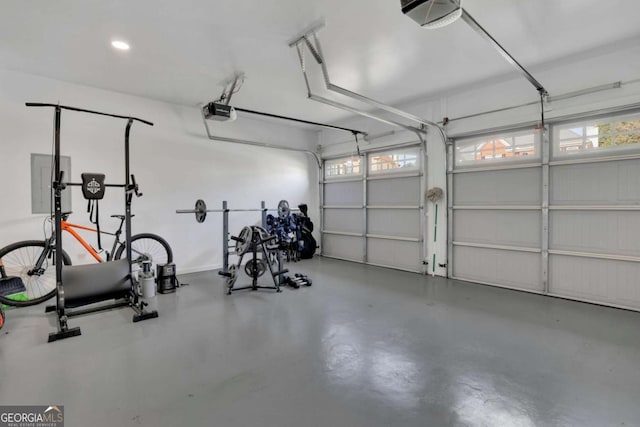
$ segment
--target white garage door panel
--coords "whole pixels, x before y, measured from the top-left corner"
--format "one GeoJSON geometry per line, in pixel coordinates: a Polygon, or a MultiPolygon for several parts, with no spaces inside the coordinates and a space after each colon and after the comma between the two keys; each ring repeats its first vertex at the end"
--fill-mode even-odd
{"type": "Polygon", "coordinates": [[[609,211],[585,211],[581,212],[567,211],[552,211],[550,215],[550,248],[554,249],[622,255],[640,256],[640,212],[628,211],[615,212],[609,211]]]}
{"type": "Polygon", "coordinates": [[[362,206],[363,202],[363,183],[360,181],[352,181],[350,182],[324,183],[324,206],[362,206]]]}
{"type": "Polygon", "coordinates": [[[329,256],[348,260],[352,260],[362,262],[364,258],[363,238],[359,237],[355,237],[325,234],[323,236],[323,254],[329,256]]]}
{"type": "Polygon", "coordinates": [[[507,251],[491,249],[456,246],[453,251],[455,261],[453,273],[456,278],[506,286],[533,291],[542,291],[541,270],[541,259],[540,254],[534,253],[507,251]]]}
{"type": "Polygon", "coordinates": [[[364,233],[364,221],[362,209],[333,209],[325,208],[324,213],[324,221],[323,226],[326,231],[337,231],[355,233],[364,233]]]}
{"type": "Polygon", "coordinates": [[[455,174],[454,179],[454,205],[539,205],[541,201],[541,168],[527,168],[520,169],[463,173],[455,174]]]}
{"type": "Polygon", "coordinates": [[[565,165],[552,167],[550,177],[551,182],[550,203],[560,205],[586,205],[593,204],[612,205],[639,204],[640,198],[640,160],[626,160],[597,163],[565,165]]]}
{"type": "Polygon", "coordinates": [[[511,287],[596,303],[640,310],[640,144],[618,144],[635,140],[640,134],[637,130],[640,114],[628,112],[608,117],[600,116],[552,124],[548,132],[534,132],[542,143],[533,147],[526,158],[509,157],[508,147],[523,150],[524,145],[516,141],[516,135],[525,131],[516,129],[495,135],[473,137],[455,141],[448,153],[455,161],[448,171],[451,194],[449,225],[451,234],[449,269],[451,275],[461,279],[511,287]]]}
{"type": "Polygon", "coordinates": [[[414,206],[418,205],[418,201],[421,199],[420,194],[420,181],[419,177],[408,177],[404,178],[384,179],[369,180],[368,184],[368,205],[379,206],[399,205],[414,206]]]}
{"type": "Polygon", "coordinates": [[[618,183],[617,192],[619,201],[626,204],[640,204],[640,160],[631,160],[629,161],[619,162],[618,171],[618,183]]]}
{"type": "Polygon", "coordinates": [[[420,211],[416,209],[408,209],[404,210],[394,209],[370,209],[368,212],[368,233],[380,235],[391,236],[420,238],[420,211]]]}
{"type": "Polygon", "coordinates": [[[352,168],[353,163],[351,158],[334,159],[326,161],[325,166],[322,200],[323,209],[322,254],[327,256],[423,273],[423,242],[424,220],[421,207],[424,189],[425,166],[423,149],[417,145],[409,147],[399,147],[379,152],[372,152],[362,159],[357,170],[352,168]]]}
{"type": "Polygon", "coordinates": [[[597,302],[602,302],[625,307],[640,309],[640,263],[633,262],[550,255],[550,290],[552,294],[597,302]]]}
{"type": "Polygon", "coordinates": [[[381,239],[367,238],[367,255],[369,263],[397,268],[406,269],[412,271],[419,271],[418,268],[421,262],[420,255],[420,243],[397,241],[381,239]]]}
{"type": "Polygon", "coordinates": [[[455,226],[453,230],[453,240],[460,242],[518,246],[539,248],[541,240],[541,211],[522,211],[472,210],[455,210],[453,219],[455,226]]]}

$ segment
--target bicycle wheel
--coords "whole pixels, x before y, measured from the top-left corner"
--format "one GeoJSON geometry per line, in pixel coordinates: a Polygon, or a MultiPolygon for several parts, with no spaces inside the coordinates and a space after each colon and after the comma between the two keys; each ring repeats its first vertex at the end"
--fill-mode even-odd
{"type": "MultiPolygon", "coordinates": [[[[6,277],[20,277],[26,289],[13,295],[2,295],[2,284],[0,280],[0,302],[7,305],[19,307],[35,305],[52,298],[56,293],[56,282],[55,259],[48,253],[40,269],[36,271],[35,265],[43,251],[48,250],[45,241],[23,241],[12,244],[0,249],[0,259],[3,261],[6,277]]],[[[71,265],[71,260],[67,253],[62,251],[63,265],[71,265]]]]}
{"type": "MultiPolygon", "coordinates": [[[[157,235],[149,233],[143,233],[132,236],[131,243],[133,263],[136,264],[149,259],[153,264],[160,265],[173,262],[173,254],[170,245],[161,237],[157,235]]],[[[114,256],[115,260],[121,259],[122,255],[126,256],[126,244],[122,244],[117,250],[114,256]]]]}

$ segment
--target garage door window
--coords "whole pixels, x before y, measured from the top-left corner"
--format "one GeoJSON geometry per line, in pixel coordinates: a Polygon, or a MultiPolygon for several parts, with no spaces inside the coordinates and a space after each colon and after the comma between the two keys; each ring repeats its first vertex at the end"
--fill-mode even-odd
{"type": "Polygon", "coordinates": [[[362,175],[361,160],[359,157],[347,157],[349,158],[344,158],[325,161],[325,178],[343,178],[354,177],[362,175]]]}
{"type": "Polygon", "coordinates": [[[540,132],[533,130],[514,133],[493,135],[456,142],[455,157],[456,166],[461,166],[486,165],[494,163],[499,163],[529,160],[540,158],[540,132]]]}
{"type": "Polygon", "coordinates": [[[618,152],[623,151],[640,149],[640,115],[630,115],[596,120],[592,120],[565,124],[554,127],[554,156],[568,156],[592,153],[606,153],[614,151],[618,152]]]}
{"type": "Polygon", "coordinates": [[[419,150],[415,148],[406,149],[382,152],[369,155],[369,173],[372,174],[395,173],[412,172],[419,171],[420,166],[419,159],[419,150]]]}

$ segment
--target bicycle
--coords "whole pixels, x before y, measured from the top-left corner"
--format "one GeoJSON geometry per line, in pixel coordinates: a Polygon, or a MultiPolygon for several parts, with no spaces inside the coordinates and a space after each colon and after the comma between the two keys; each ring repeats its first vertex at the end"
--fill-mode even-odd
{"type": "MultiPolygon", "coordinates": [[[[16,242],[0,249],[0,260],[4,266],[0,271],[0,286],[3,279],[12,278],[21,278],[25,289],[11,295],[5,295],[0,291],[0,303],[11,306],[22,307],[38,304],[51,298],[56,294],[55,249],[55,232],[44,240],[32,240],[16,242]]],[[[115,236],[111,252],[105,252],[106,260],[88,243],[74,229],[89,231],[98,233],[97,229],[67,222],[68,217],[73,212],[64,212],[62,215],[61,230],[70,234],[84,247],[97,262],[102,262],[121,259],[126,252],[126,241],[120,240],[125,219],[125,215],[110,215],[120,220],[120,224],[117,230],[113,233],[106,232],[101,230],[100,233],[115,236]]],[[[173,262],[173,255],[170,245],[160,236],[150,233],[141,233],[131,237],[131,250],[136,257],[131,264],[137,264],[148,259],[157,264],[164,264],[173,262]]],[[[64,265],[71,265],[71,259],[64,249],[61,254],[64,265]]]]}

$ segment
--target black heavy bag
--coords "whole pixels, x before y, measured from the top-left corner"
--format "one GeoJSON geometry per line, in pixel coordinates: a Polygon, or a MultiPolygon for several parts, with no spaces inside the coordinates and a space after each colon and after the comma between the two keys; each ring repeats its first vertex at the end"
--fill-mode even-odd
{"type": "Polygon", "coordinates": [[[313,223],[309,217],[302,217],[301,222],[301,227],[303,231],[309,233],[313,232],[314,228],[314,224],[313,223]]]}
{"type": "Polygon", "coordinates": [[[298,207],[302,215],[300,216],[299,221],[302,229],[307,229],[304,231],[311,232],[313,231],[313,223],[309,217],[308,214],[308,206],[305,204],[299,204],[298,207]]]}
{"type": "Polygon", "coordinates": [[[316,250],[317,243],[315,239],[311,233],[302,232],[302,238],[303,246],[300,251],[300,255],[302,259],[308,259],[312,258],[316,250]]]}

